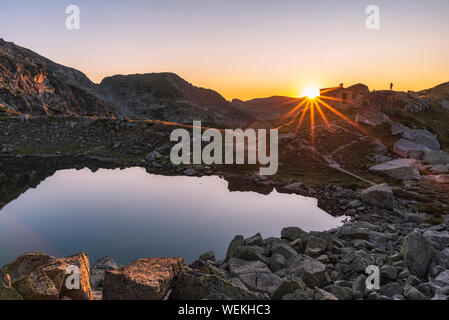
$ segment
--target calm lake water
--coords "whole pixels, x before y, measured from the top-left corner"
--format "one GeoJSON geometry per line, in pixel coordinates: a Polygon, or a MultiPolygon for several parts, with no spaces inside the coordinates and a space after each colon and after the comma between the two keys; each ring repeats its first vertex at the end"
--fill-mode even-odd
{"type": "Polygon", "coordinates": [[[190,263],[205,251],[214,250],[218,258],[224,258],[229,241],[238,233],[246,237],[261,231],[263,237],[280,236],[280,230],[286,226],[298,226],[307,231],[329,229],[340,225],[343,218],[334,218],[316,206],[316,199],[295,195],[281,194],[274,191],[267,196],[253,192],[230,192],[227,187],[228,182],[216,176],[206,177],[165,176],[149,174],[142,167],[111,170],[101,169],[93,174],[89,169],[77,170],[61,170],[45,180],[36,189],[29,189],[17,199],[11,202],[0,211],[0,266],[13,260],[22,253],[29,251],[41,251],[56,256],[65,256],[84,251],[90,255],[91,262],[104,255],[110,256],[123,265],[140,257],[167,257],[182,256],[190,263]]]}

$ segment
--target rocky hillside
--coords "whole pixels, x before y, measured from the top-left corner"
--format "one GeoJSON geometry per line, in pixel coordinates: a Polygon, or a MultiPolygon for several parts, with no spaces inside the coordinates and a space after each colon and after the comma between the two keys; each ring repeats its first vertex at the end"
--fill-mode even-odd
{"type": "Polygon", "coordinates": [[[96,86],[84,74],[74,69],[65,67],[57,64],[31,51],[0,39],[0,105],[9,110],[36,115],[102,115],[109,116],[114,114],[113,107],[97,98],[92,92],[96,86]]]}
{"type": "Polygon", "coordinates": [[[212,90],[194,86],[175,74],[171,73],[149,73],[151,74],[120,75],[104,78],[97,90],[97,95],[115,106],[120,114],[130,118],[165,120],[181,123],[185,122],[190,123],[194,120],[202,120],[210,123],[225,124],[230,123],[238,125],[244,125],[252,121],[251,117],[235,108],[218,93],[212,90]]]}
{"type": "Polygon", "coordinates": [[[196,87],[174,74],[169,73],[134,75],[125,76],[119,75],[106,78],[99,85],[92,82],[81,72],[74,69],[57,64],[31,51],[0,39],[0,108],[7,111],[35,115],[65,115],[122,117],[136,119],[152,119],[176,122],[192,122],[192,120],[201,120],[220,125],[243,126],[254,121],[251,117],[237,109],[219,94],[213,90],[196,87]]]}

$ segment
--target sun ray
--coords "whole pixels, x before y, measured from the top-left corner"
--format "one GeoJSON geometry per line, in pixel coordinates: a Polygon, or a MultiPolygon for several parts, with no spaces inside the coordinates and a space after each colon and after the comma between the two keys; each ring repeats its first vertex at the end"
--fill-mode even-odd
{"type": "Polygon", "coordinates": [[[285,119],[287,118],[296,111],[308,101],[306,99],[299,104],[293,108],[278,121],[280,122],[285,119]]]}
{"type": "Polygon", "coordinates": [[[316,107],[320,115],[323,120],[329,131],[333,132],[333,129],[330,124],[327,118],[321,108],[318,101],[314,101],[316,107]]]}
{"type": "Polygon", "coordinates": [[[315,149],[315,107],[314,109],[315,100],[312,100],[311,106],[310,109],[310,117],[311,129],[311,133],[312,147],[314,151],[315,149]]]}
{"type": "Polygon", "coordinates": [[[322,94],[332,91],[339,89],[341,87],[333,87],[331,88],[320,90],[320,94],[322,94]]]}
{"type": "Polygon", "coordinates": [[[334,113],[341,118],[349,123],[361,132],[367,135],[369,135],[368,132],[367,132],[356,123],[351,120],[346,116],[334,108],[324,101],[323,101],[319,98],[316,99],[325,107],[334,113]]]}
{"type": "Polygon", "coordinates": [[[303,111],[302,112],[300,119],[298,122],[298,124],[295,130],[297,132],[298,132],[301,126],[305,116],[310,107],[310,100],[308,100],[306,105],[303,111]]]}
{"type": "Polygon", "coordinates": [[[327,96],[321,95],[320,98],[323,98],[329,100],[341,102],[345,102],[347,100],[345,100],[338,98],[327,96]]]}

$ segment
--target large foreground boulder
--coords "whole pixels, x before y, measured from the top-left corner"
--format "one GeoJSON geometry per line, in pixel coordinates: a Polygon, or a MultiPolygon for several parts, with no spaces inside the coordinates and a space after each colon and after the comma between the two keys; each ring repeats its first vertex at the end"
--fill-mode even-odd
{"type": "Polygon", "coordinates": [[[415,166],[414,160],[406,159],[397,159],[383,163],[373,166],[369,169],[370,171],[386,175],[398,180],[420,180],[420,175],[418,170],[415,166]]]}
{"type": "Polygon", "coordinates": [[[88,257],[82,253],[72,256],[64,258],[56,258],[42,253],[34,252],[30,252],[19,257],[11,263],[4,266],[0,269],[0,279],[9,278],[11,287],[24,299],[29,300],[53,300],[62,299],[85,300],[91,300],[92,296],[90,282],[90,271],[88,257]],[[69,277],[76,276],[75,266],[79,273],[79,288],[74,287],[70,284],[76,285],[69,277]]]}
{"type": "Polygon", "coordinates": [[[197,269],[192,269],[186,266],[184,266],[176,281],[170,296],[171,300],[243,300],[259,300],[264,298],[263,296],[257,293],[249,291],[244,288],[236,286],[229,281],[215,274],[206,273],[197,269]]]}
{"type": "Polygon", "coordinates": [[[369,188],[361,192],[361,199],[364,203],[389,210],[394,210],[394,198],[393,193],[391,187],[387,184],[381,184],[369,188]]]}
{"type": "Polygon", "coordinates": [[[404,258],[405,262],[409,269],[412,274],[423,279],[427,276],[428,271],[431,258],[431,247],[428,241],[420,232],[415,230],[410,233],[404,238],[403,243],[401,250],[401,253],[404,258]]]}
{"type": "Polygon", "coordinates": [[[103,282],[103,300],[162,300],[174,282],[181,270],[184,264],[184,258],[144,258],[135,260],[131,263],[116,270],[110,270],[106,272],[103,282]]]}

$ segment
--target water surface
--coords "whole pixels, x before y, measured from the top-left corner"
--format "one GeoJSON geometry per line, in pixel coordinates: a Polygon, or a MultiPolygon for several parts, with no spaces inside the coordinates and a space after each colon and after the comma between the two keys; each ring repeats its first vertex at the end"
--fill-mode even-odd
{"type": "Polygon", "coordinates": [[[37,188],[28,190],[17,199],[11,202],[0,211],[0,266],[11,261],[26,251],[41,251],[56,256],[65,256],[81,252],[89,253],[91,261],[105,255],[113,257],[118,263],[125,264],[136,258],[147,257],[165,257],[182,256],[190,263],[205,251],[214,250],[218,258],[223,258],[230,240],[238,233],[246,237],[261,231],[263,237],[280,236],[280,230],[286,226],[298,226],[307,231],[316,230],[326,230],[340,225],[343,218],[334,218],[316,206],[316,199],[296,195],[282,194],[275,191],[266,196],[255,192],[229,192],[228,182],[216,176],[202,177],[168,176],[149,174],[142,168],[130,168],[122,170],[101,169],[94,173],[88,169],[78,170],[72,169],[59,171],[39,184],[37,188]]]}

